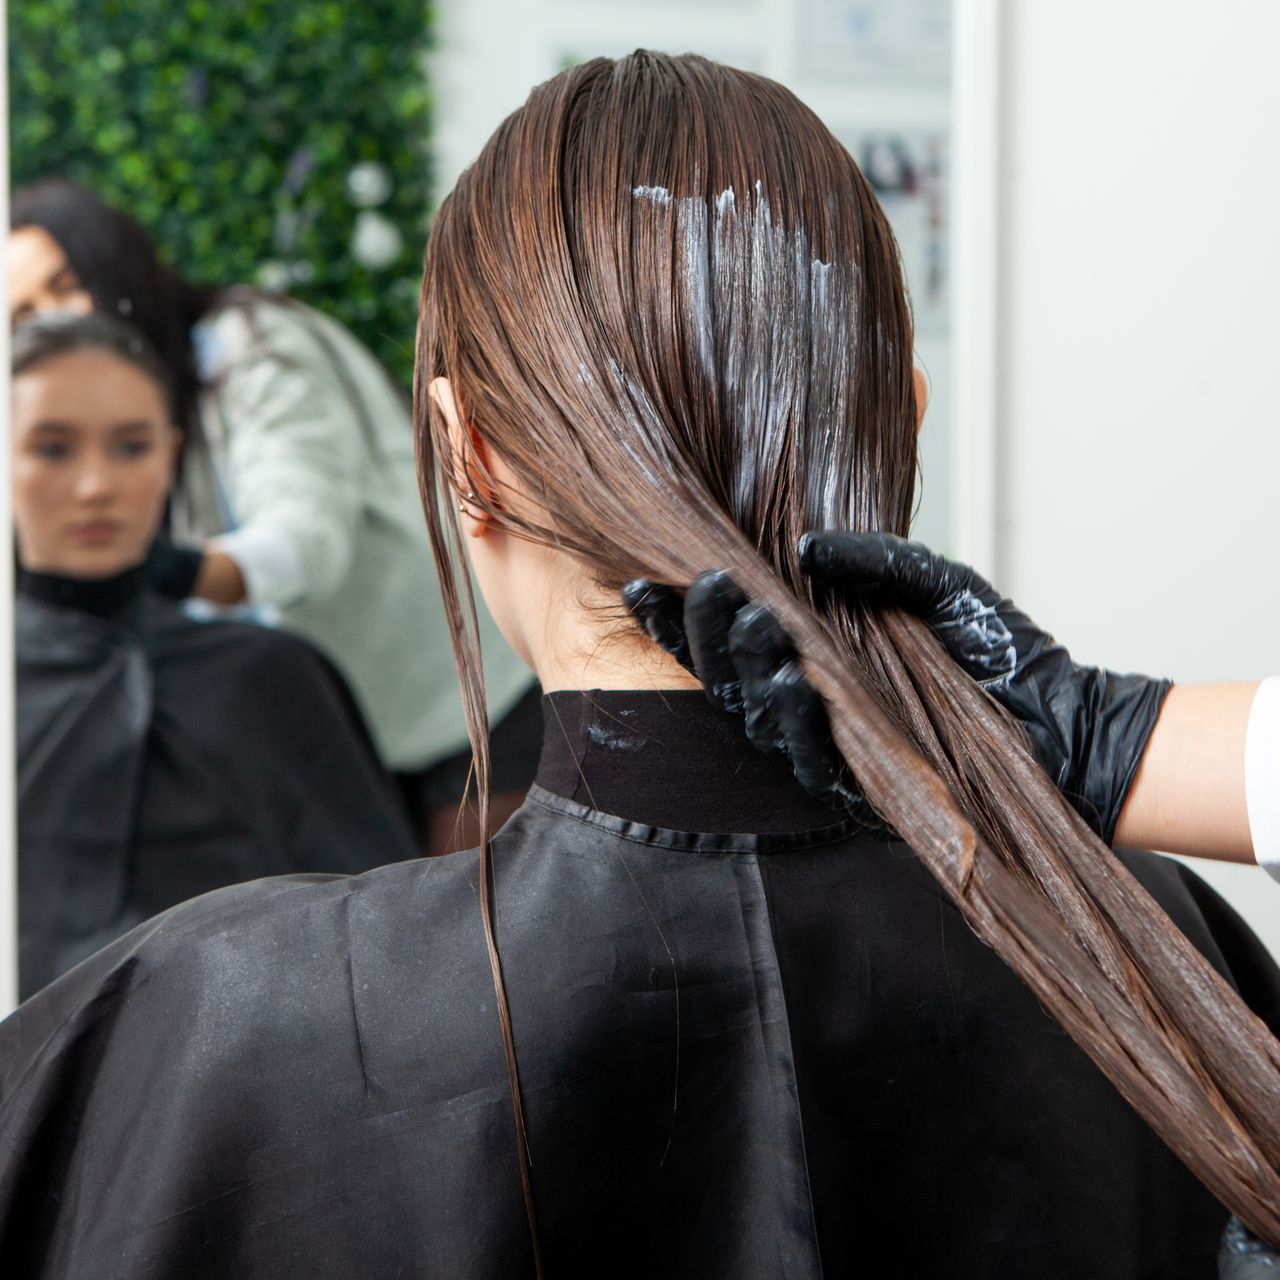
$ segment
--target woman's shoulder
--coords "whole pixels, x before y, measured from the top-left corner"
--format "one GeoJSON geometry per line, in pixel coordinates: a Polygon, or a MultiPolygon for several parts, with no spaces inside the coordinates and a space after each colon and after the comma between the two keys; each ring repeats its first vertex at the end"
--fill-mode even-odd
{"type": "Polygon", "coordinates": [[[185,675],[191,667],[207,668],[211,679],[224,694],[244,689],[266,700],[297,697],[321,685],[346,687],[330,660],[313,643],[291,632],[247,619],[215,617],[200,619],[158,600],[148,619],[152,653],[161,682],[169,671],[185,675]]]}
{"type": "Polygon", "coordinates": [[[391,951],[381,944],[392,933],[406,965],[413,969],[416,950],[448,951],[455,914],[464,896],[471,899],[464,860],[456,858],[395,863],[353,876],[307,874],[267,878],[215,890],[163,912],[106,947],[24,1003],[0,1028],[0,1129],[7,1123],[6,1108],[34,1073],[65,1069],[70,1053],[78,1070],[150,1058],[170,1076],[184,1072],[205,1080],[256,1053],[261,1044],[344,1043],[357,1033],[351,1024],[352,960],[370,955],[370,946],[390,964],[391,951]]]}
{"type": "Polygon", "coordinates": [[[157,702],[183,708],[180,718],[192,735],[204,732],[196,707],[208,709],[207,727],[221,739],[225,723],[248,721],[289,747],[296,738],[328,725],[334,734],[346,735],[373,759],[377,759],[364,713],[347,679],[326,654],[307,639],[284,630],[247,621],[221,620],[198,621],[186,617],[171,620],[167,634],[156,637],[153,648],[154,678],[157,702]]]}
{"type": "MultiPolygon", "coordinates": [[[[112,1258],[112,1274],[139,1274],[162,1256],[184,1275],[194,1210],[222,1243],[250,1233],[269,1211],[275,1189],[296,1187],[298,1171],[379,1142],[387,1088],[441,1076],[467,1083],[482,1077],[494,1099],[501,1099],[501,1052],[477,1010],[490,980],[482,946],[474,944],[474,868],[456,857],[391,865],[354,877],[300,876],[263,880],[217,891],[173,908],[102,950],[22,1005],[0,1028],[0,1217],[7,1247],[48,1267],[52,1258],[79,1260],[57,1268],[60,1275],[96,1276],[102,1256],[112,1258]],[[94,1189],[91,1203],[71,1193],[74,1186],[94,1189]]],[[[256,1233],[260,1259],[274,1257],[267,1236],[256,1233]]],[[[415,1125],[442,1118],[424,1105],[415,1125]]],[[[340,1181],[347,1167],[337,1162],[330,1171],[340,1181]]]]}
{"type": "Polygon", "coordinates": [[[141,662],[149,670],[159,700],[176,695],[185,704],[204,695],[224,708],[246,697],[256,705],[301,702],[311,706],[335,696],[345,705],[351,700],[345,682],[325,655],[302,637],[251,621],[193,617],[176,603],[146,594],[121,618],[102,617],[19,597],[15,606],[15,659],[20,691],[87,677],[100,680],[102,669],[110,663],[141,662]]]}
{"type": "Polygon", "coordinates": [[[118,630],[108,622],[76,609],[62,607],[18,593],[14,600],[14,622],[15,656],[20,671],[25,664],[44,665],[69,657],[79,657],[86,652],[106,651],[110,646],[106,643],[118,630]]]}

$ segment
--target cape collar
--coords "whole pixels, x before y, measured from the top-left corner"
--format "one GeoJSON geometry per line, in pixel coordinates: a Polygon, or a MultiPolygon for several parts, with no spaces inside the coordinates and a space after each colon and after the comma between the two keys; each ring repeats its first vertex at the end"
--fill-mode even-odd
{"type": "Polygon", "coordinates": [[[785,757],[757,752],[747,740],[741,717],[713,709],[701,691],[592,691],[557,691],[543,697],[544,737],[536,783],[545,790],[595,810],[653,826],[679,831],[772,833],[811,831],[844,821],[847,811],[811,797],[798,784],[785,757]]]}
{"type": "Polygon", "coordinates": [[[109,578],[88,579],[41,573],[19,568],[17,573],[16,588],[19,594],[51,605],[114,619],[126,613],[144,592],[146,584],[144,571],[141,566],[136,566],[109,578]]]}

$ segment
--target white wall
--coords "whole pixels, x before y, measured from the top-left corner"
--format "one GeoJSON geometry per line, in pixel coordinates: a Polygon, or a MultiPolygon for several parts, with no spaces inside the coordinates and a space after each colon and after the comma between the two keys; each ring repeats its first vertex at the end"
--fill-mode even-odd
{"type": "MultiPolygon", "coordinates": [[[[1280,670],[1280,590],[1277,585],[1280,450],[1275,379],[1280,283],[1280,177],[1275,136],[1280,116],[1280,5],[1254,0],[1074,0],[1005,0],[1004,17],[998,499],[995,573],[1002,588],[1070,645],[1077,658],[1190,680],[1257,679],[1280,670]]],[[[1280,888],[1256,869],[1195,865],[1220,887],[1280,955],[1280,888]]]]}

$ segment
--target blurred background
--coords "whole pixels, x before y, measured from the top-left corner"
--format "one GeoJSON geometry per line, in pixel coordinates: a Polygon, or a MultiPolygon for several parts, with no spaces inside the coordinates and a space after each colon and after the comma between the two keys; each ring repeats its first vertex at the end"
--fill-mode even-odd
{"type": "MultiPolygon", "coordinates": [[[[917,360],[930,378],[916,535],[939,550],[971,560],[1085,661],[1185,680],[1257,680],[1280,669],[1280,597],[1274,567],[1280,445],[1271,398],[1280,253],[1273,227],[1280,201],[1272,132],[1280,113],[1280,7],[1255,0],[1080,0],[547,0],[162,0],[17,0],[8,6],[10,178],[15,187],[52,174],[76,179],[133,213],[185,276],[213,286],[242,282],[289,294],[344,323],[406,388],[411,376],[420,260],[432,210],[496,125],[539,82],[575,60],[645,47],[701,53],[782,80],[804,98],[846,144],[877,189],[899,236],[917,324],[917,360]]],[[[1255,868],[1196,864],[1280,955],[1280,888],[1255,868]]]]}
{"type": "Polygon", "coordinates": [[[10,180],[14,189],[50,175],[71,178],[132,213],[188,278],[212,285],[251,282],[319,306],[353,328],[402,381],[410,380],[421,256],[430,202],[431,93],[422,60],[432,31],[433,9],[419,0],[386,0],[356,5],[317,0],[296,3],[133,0],[95,4],[79,0],[24,0],[9,6],[10,180]]]}

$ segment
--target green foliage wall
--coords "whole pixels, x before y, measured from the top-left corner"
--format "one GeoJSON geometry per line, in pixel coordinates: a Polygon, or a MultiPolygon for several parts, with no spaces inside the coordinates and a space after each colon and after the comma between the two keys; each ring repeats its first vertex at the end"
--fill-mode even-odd
{"type": "Polygon", "coordinates": [[[169,260],[189,279],[215,285],[250,282],[284,290],[346,322],[404,382],[409,380],[428,197],[429,101],[422,59],[429,32],[430,0],[9,0],[11,178],[15,188],[43,176],[72,177],[127,210],[152,232],[169,260]]]}

